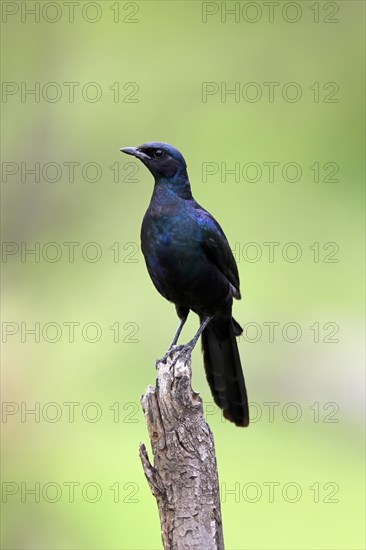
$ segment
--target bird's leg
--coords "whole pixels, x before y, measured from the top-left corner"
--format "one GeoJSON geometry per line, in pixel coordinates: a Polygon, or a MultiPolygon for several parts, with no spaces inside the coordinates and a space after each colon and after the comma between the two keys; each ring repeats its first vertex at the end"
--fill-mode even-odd
{"type": "Polygon", "coordinates": [[[194,337],[187,344],[183,345],[183,348],[187,346],[191,346],[193,350],[198,340],[198,339],[208,324],[213,318],[213,316],[208,316],[203,319],[203,320],[201,324],[194,337]]]}
{"type": "Polygon", "coordinates": [[[174,351],[178,351],[177,355],[170,366],[174,366],[177,360],[183,356],[186,360],[190,356],[200,336],[210,321],[212,320],[213,316],[206,316],[203,320],[198,330],[193,338],[187,343],[183,345],[175,347],[174,351]]]}
{"type": "Polygon", "coordinates": [[[166,362],[167,359],[170,355],[177,342],[183,327],[187,319],[190,309],[185,306],[176,305],[176,311],[178,316],[180,320],[180,322],[172,342],[167,352],[162,359],[158,359],[156,362],[156,366],[160,362],[166,362]]]}
{"type": "Polygon", "coordinates": [[[172,342],[168,350],[164,356],[163,357],[163,358],[157,360],[156,363],[157,365],[160,361],[161,362],[165,363],[167,359],[170,355],[173,350],[173,348],[176,344],[177,342],[183,327],[187,319],[187,317],[183,317],[185,318],[180,319],[180,322],[172,342]]]}
{"type": "Polygon", "coordinates": [[[175,335],[171,344],[169,348],[170,351],[176,344],[180,335],[184,325],[187,319],[187,317],[181,319],[175,335]]]}

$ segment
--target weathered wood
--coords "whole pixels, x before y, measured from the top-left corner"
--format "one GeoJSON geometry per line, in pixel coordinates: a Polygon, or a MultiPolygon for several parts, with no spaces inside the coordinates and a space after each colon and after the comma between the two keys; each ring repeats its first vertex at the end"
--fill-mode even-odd
{"type": "Polygon", "coordinates": [[[150,464],[145,445],[140,444],[140,456],[145,474],[151,490],[157,501],[160,518],[162,539],[165,550],[224,550],[218,479],[213,435],[203,416],[202,401],[198,394],[193,391],[191,385],[191,362],[178,358],[175,364],[170,366],[176,357],[173,353],[166,363],[158,363],[156,388],[149,386],[141,401],[147,424],[154,458],[154,466],[150,464]]]}

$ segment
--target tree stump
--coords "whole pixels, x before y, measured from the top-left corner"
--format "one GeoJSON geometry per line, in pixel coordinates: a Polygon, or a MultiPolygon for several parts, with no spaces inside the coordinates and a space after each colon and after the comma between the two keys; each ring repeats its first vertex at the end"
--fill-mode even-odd
{"type": "Polygon", "coordinates": [[[157,375],[156,388],[149,386],[141,401],[147,425],[154,458],[154,466],[150,463],[145,445],[140,443],[140,456],[145,474],[151,490],[157,501],[160,518],[162,539],[165,550],[224,550],[218,477],[213,435],[203,416],[202,402],[200,396],[191,389],[191,361],[178,358],[172,367],[177,352],[173,352],[166,363],[158,362],[157,367],[157,375]]]}

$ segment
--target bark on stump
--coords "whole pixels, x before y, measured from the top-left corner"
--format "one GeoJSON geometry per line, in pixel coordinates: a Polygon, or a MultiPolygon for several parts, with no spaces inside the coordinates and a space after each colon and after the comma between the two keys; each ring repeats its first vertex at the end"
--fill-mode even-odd
{"type": "Polygon", "coordinates": [[[213,435],[203,416],[202,401],[198,394],[193,391],[191,385],[191,360],[186,362],[180,359],[171,367],[175,354],[173,353],[166,363],[158,363],[156,388],[149,386],[141,401],[146,420],[154,458],[154,466],[150,464],[145,445],[140,444],[140,456],[145,474],[151,490],[157,501],[160,518],[162,539],[165,550],[224,550],[218,479],[213,435]]]}

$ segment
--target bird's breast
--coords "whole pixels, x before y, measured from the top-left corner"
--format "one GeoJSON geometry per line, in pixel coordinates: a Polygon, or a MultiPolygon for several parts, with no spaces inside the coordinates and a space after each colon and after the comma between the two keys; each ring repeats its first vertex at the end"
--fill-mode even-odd
{"type": "Polygon", "coordinates": [[[202,254],[200,242],[200,229],[198,224],[185,213],[177,213],[173,211],[169,212],[159,213],[155,215],[148,213],[144,217],[141,233],[142,250],[148,263],[154,263],[158,262],[167,271],[179,272],[184,266],[193,261],[193,258],[202,254]]]}
{"type": "Polygon", "coordinates": [[[191,217],[186,212],[186,215],[174,216],[163,215],[156,217],[147,214],[144,219],[141,232],[142,249],[150,276],[159,292],[172,302],[193,308],[204,309],[211,306],[213,293],[222,301],[228,292],[228,283],[217,268],[208,258],[202,246],[201,228],[197,220],[191,217]]]}
{"type": "Polygon", "coordinates": [[[178,268],[186,261],[198,254],[202,254],[200,243],[200,238],[198,229],[194,228],[183,220],[179,220],[166,217],[162,217],[158,219],[149,219],[143,224],[141,237],[143,254],[144,253],[146,259],[159,261],[164,265],[178,268]]]}

